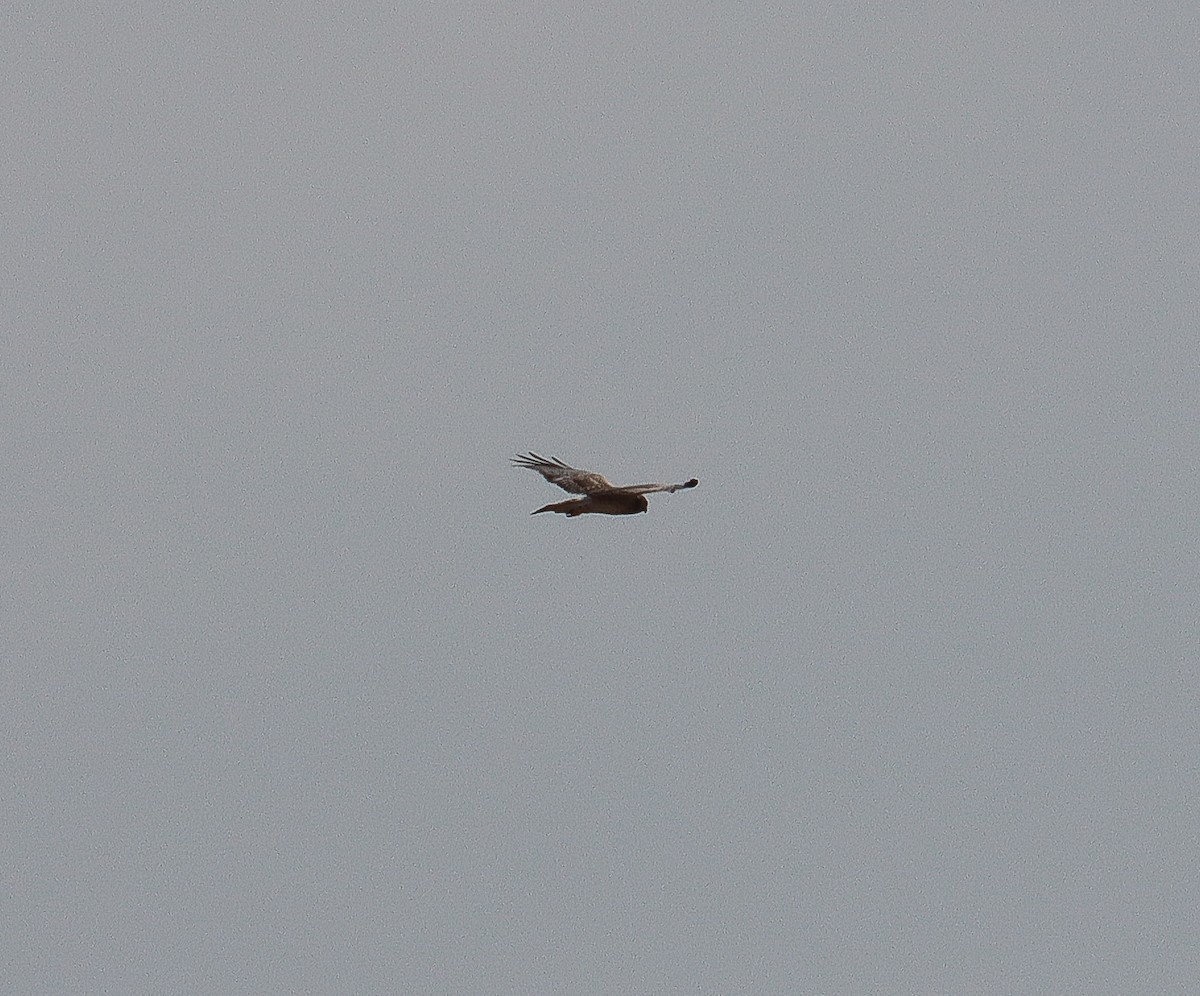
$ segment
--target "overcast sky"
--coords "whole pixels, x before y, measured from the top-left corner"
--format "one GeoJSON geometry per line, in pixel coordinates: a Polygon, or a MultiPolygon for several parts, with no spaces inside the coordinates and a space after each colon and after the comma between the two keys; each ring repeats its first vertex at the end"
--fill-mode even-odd
{"type": "Polygon", "coordinates": [[[1192,4],[598,3],[288,4],[11,4],[3,16],[0,413],[3,417],[0,974],[21,993],[1185,993],[1200,976],[1198,794],[1200,104],[1192,4]],[[651,497],[647,516],[529,516],[562,493],[508,459],[529,448],[625,482],[700,478],[698,489],[651,497]]]}

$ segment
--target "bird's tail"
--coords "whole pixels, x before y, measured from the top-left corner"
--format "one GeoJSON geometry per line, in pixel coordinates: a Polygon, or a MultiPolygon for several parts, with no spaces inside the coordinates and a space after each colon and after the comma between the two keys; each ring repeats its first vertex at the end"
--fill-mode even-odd
{"type": "Polygon", "coordinates": [[[569,516],[575,516],[581,514],[583,510],[580,506],[584,505],[584,499],[573,499],[555,503],[549,504],[532,512],[531,514],[537,514],[543,512],[553,512],[565,514],[569,516]]]}

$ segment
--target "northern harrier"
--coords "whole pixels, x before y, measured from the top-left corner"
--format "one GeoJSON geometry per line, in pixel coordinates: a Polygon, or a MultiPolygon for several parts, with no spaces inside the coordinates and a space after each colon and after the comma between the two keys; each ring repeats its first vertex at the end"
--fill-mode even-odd
{"type": "Polygon", "coordinates": [[[599,474],[571,467],[556,458],[550,460],[533,453],[513,458],[513,465],[534,470],[550,482],[571,493],[584,495],[584,497],[546,505],[530,514],[555,511],[572,517],[589,513],[616,515],[635,514],[648,511],[647,493],[668,492],[697,487],[699,481],[694,478],[680,484],[645,484],[626,486],[615,486],[599,474]]]}

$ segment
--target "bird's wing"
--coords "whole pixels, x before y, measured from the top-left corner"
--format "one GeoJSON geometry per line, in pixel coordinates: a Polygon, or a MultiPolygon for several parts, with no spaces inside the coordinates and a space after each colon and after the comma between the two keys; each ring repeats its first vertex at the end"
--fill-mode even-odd
{"type": "Polygon", "coordinates": [[[643,495],[658,492],[665,492],[672,493],[678,490],[693,488],[699,484],[698,479],[693,478],[686,482],[678,484],[643,484],[620,487],[615,489],[623,493],[643,495]]]}
{"type": "Polygon", "coordinates": [[[572,467],[555,458],[547,459],[536,454],[530,453],[515,457],[512,462],[516,466],[530,469],[539,473],[548,481],[571,493],[589,495],[615,490],[613,485],[602,475],[572,467]]]}

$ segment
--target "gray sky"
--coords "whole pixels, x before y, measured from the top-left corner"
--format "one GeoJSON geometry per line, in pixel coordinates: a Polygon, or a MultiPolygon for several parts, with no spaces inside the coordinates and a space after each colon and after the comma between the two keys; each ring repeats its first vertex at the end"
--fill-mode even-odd
{"type": "Polygon", "coordinates": [[[1184,993],[1198,977],[1198,383],[1197,20],[1190,4],[1035,4],[594,4],[239,4],[12,5],[4,16],[3,365],[2,781],[3,975],[20,992],[806,993],[1184,993]],[[527,514],[560,493],[507,459],[529,447],[625,481],[701,479],[698,490],[652,498],[649,516],[572,519],[527,514]]]}

